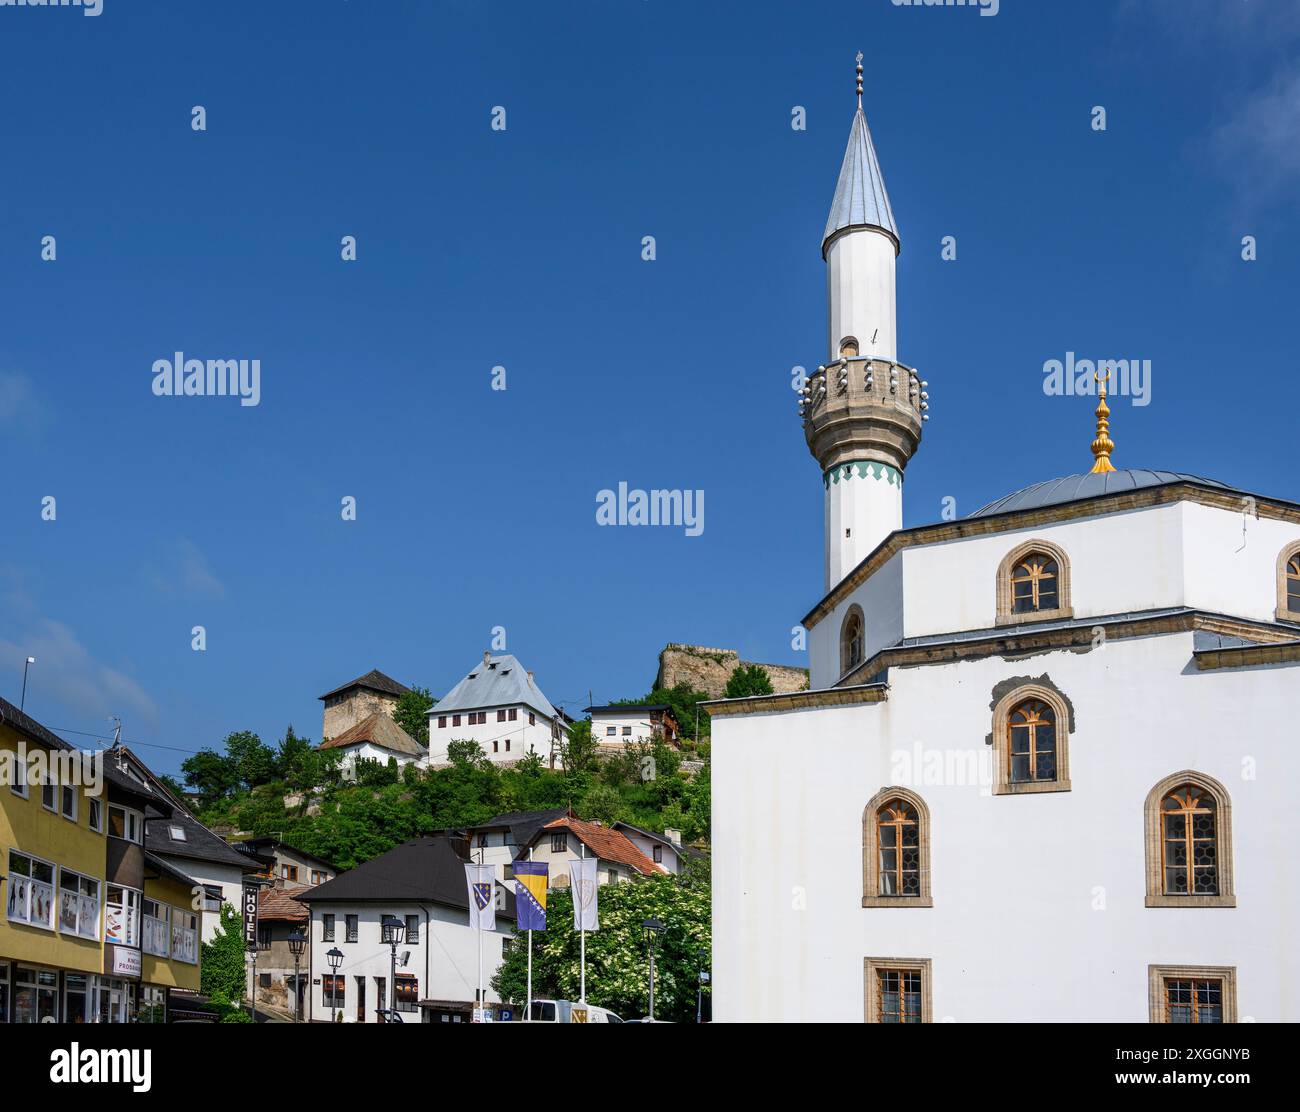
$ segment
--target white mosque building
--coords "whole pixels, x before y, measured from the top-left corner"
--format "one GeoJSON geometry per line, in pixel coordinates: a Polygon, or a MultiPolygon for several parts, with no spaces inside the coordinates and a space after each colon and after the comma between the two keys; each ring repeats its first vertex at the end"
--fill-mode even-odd
{"type": "Polygon", "coordinates": [[[1300,709],[1300,503],[1243,492],[1189,473],[1114,469],[1103,384],[1091,471],[1030,485],[962,519],[902,529],[903,472],[920,442],[929,390],[896,355],[895,262],[901,243],[862,106],[860,64],[858,104],[822,245],[829,278],[829,363],[810,379],[802,407],[805,432],[825,485],[826,594],[807,615],[811,690],[712,703],[714,1018],[726,1021],[970,1022],[1008,1021],[1211,1022],[1300,1020],[1300,997],[1290,989],[1300,917],[1292,856],[1300,838],[1298,713],[1300,709]]]}

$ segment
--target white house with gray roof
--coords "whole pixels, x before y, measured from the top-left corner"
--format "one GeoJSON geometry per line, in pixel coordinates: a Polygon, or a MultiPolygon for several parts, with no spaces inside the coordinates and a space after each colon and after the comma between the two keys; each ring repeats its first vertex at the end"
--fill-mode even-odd
{"type": "Polygon", "coordinates": [[[515,762],[533,752],[549,764],[558,763],[558,742],[567,736],[568,725],[538,686],[532,672],[525,669],[513,655],[484,653],[482,660],[429,711],[429,764],[447,764],[449,742],[476,740],[489,760],[502,764],[515,762]]]}

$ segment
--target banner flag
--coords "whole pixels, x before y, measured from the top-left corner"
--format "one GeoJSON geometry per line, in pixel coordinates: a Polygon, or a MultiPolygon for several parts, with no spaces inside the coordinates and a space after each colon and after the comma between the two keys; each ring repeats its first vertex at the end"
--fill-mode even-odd
{"type": "Polygon", "coordinates": [[[549,864],[545,862],[516,861],[513,866],[516,882],[517,927],[521,930],[546,930],[546,904],[549,873],[549,864]]]}
{"type": "Polygon", "coordinates": [[[574,906],[574,929],[590,931],[599,929],[598,914],[597,857],[571,860],[569,864],[574,906]]]}
{"type": "Polygon", "coordinates": [[[466,863],[465,867],[468,892],[469,914],[469,925],[474,929],[494,931],[496,926],[495,919],[496,906],[495,895],[495,866],[466,863]]]}

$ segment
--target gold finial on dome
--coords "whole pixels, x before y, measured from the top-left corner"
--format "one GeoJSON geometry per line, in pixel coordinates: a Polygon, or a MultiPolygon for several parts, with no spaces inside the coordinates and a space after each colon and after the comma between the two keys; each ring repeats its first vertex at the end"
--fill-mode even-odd
{"type": "Polygon", "coordinates": [[[861,107],[861,101],[863,93],[863,68],[862,64],[863,58],[863,53],[859,51],[856,57],[856,75],[857,85],[856,92],[859,108],[861,107]]]}
{"type": "Polygon", "coordinates": [[[1110,410],[1106,402],[1106,385],[1111,375],[1108,369],[1104,377],[1094,373],[1094,379],[1099,385],[1099,404],[1096,412],[1097,424],[1096,437],[1090,445],[1095,461],[1090,473],[1094,474],[1112,472],[1116,470],[1110,461],[1110,455],[1116,447],[1109,434],[1109,420],[1110,410]]]}

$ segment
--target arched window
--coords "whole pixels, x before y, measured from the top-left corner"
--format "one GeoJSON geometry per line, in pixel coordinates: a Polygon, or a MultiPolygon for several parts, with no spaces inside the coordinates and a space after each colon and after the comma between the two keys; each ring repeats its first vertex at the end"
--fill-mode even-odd
{"type": "Polygon", "coordinates": [[[863,818],[864,887],[862,907],[933,907],[930,884],[930,822],[928,808],[917,794],[901,787],[889,787],[877,794],[866,807],[863,818]]]}
{"type": "Polygon", "coordinates": [[[1059,692],[1046,685],[1046,677],[1041,677],[1043,682],[1021,684],[998,701],[994,709],[994,794],[1016,794],[1070,790],[1068,742],[1072,725],[1069,707],[1059,692]]]}
{"type": "Polygon", "coordinates": [[[839,348],[839,354],[841,358],[856,358],[859,354],[859,343],[856,337],[848,336],[841,340],[839,348]]]}
{"type": "Polygon", "coordinates": [[[841,629],[840,650],[841,676],[846,675],[863,663],[865,656],[865,629],[863,613],[859,606],[853,605],[843,621],[841,629]]]}
{"type": "Polygon", "coordinates": [[[1230,801],[1221,783],[1203,774],[1187,771],[1163,779],[1147,796],[1146,809],[1147,907],[1235,907],[1232,879],[1231,828],[1230,801]]]}
{"type": "Polygon", "coordinates": [[[1058,546],[1036,539],[1019,546],[1004,558],[998,570],[997,595],[997,619],[999,623],[1006,623],[1070,617],[1072,613],[1070,597],[1070,567],[1064,552],[1058,546]]]}
{"type": "Polygon", "coordinates": [[[1278,620],[1300,622],[1300,544],[1294,544],[1283,550],[1278,562],[1277,587],[1278,600],[1276,616],[1278,620]]]}

